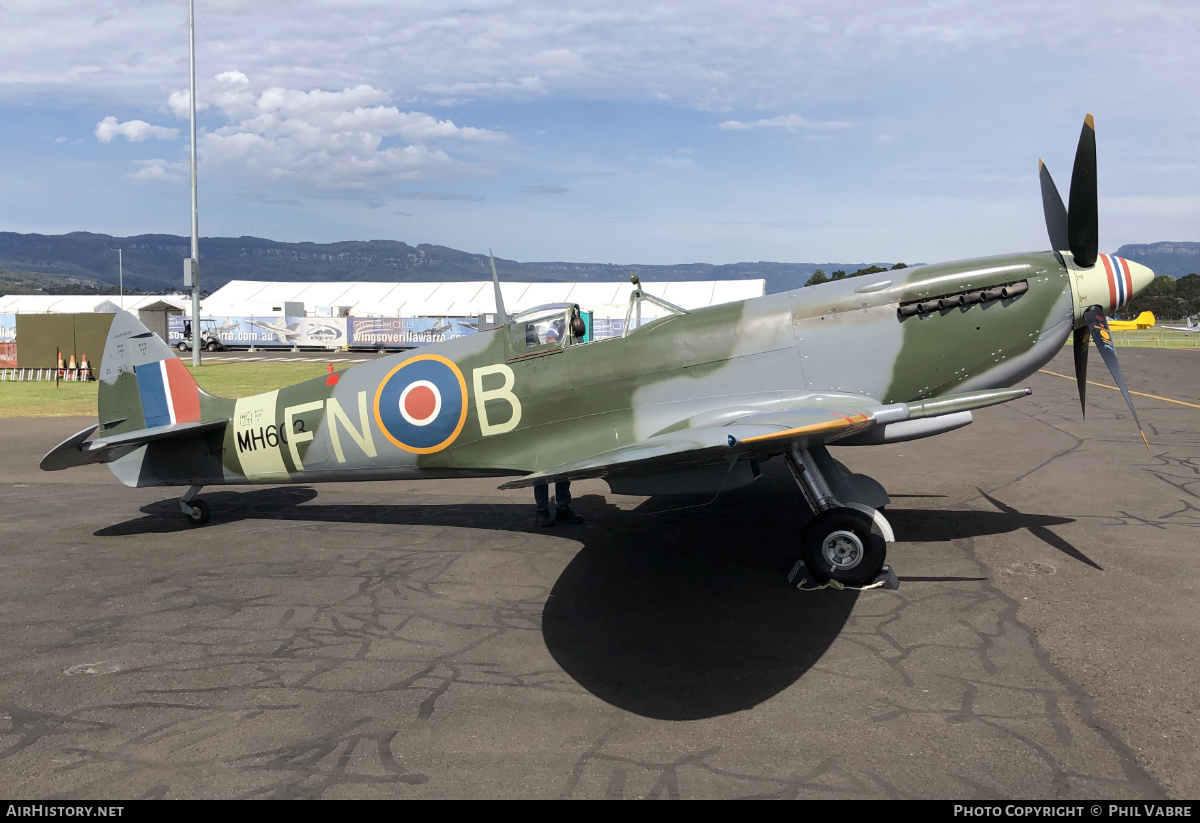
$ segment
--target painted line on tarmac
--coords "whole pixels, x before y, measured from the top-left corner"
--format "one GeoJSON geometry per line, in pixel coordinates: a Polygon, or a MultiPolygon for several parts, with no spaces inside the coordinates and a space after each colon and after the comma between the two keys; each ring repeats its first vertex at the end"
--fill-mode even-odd
{"type": "MultiPolygon", "coordinates": [[[[1200,409],[1200,405],[1174,399],[1130,390],[1130,394],[1177,404],[1187,406],[1193,408],[1200,409]]],[[[1044,369],[1040,369],[1039,372],[1075,381],[1077,378],[1044,369]]],[[[1116,391],[1120,391],[1119,387],[1092,381],[1084,381],[1089,385],[1106,388],[1116,391]]]]}

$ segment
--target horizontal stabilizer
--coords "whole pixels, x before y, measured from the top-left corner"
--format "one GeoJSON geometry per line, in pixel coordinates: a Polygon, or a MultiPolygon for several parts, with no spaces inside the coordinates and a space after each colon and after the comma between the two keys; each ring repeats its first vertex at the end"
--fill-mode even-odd
{"type": "Polygon", "coordinates": [[[138,447],[154,441],[192,436],[224,428],[228,420],[181,423],[132,431],[90,441],[86,440],[96,430],[96,426],[81,431],[61,443],[44,456],[40,464],[41,470],[56,471],[83,465],[110,462],[123,456],[138,447]]]}

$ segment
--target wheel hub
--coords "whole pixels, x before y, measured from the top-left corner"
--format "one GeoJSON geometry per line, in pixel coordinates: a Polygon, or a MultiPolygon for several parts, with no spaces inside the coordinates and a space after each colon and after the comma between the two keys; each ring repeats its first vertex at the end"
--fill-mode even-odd
{"type": "Polygon", "coordinates": [[[833,569],[841,571],[852,569],[862,561],[864,554],[864,548],[860,539],[853,532],[845,530],[837,530],[825,537],[821,547],[822,554],[825,560],[833,569]]]}

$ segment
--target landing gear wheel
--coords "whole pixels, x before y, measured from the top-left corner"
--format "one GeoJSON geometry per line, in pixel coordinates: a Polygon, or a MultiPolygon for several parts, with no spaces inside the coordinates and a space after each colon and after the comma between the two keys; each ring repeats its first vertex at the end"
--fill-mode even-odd
{"type": "Polygon", "coordinates": [[[206,524],[209,520],[211,516],[211,511],[209,505],[204,501],[200,499],[193,499],[189,504],[193,511],[185,516],[191,525],[198,526],[206,524]]]}
{"type": "Polygon", "coordinates": [[[873,531],[871,517],[855,509],[841,507],[820,512],[805,529],[801,539],[801,552],[804,563],[818,584],[833,580],[847,586],[862,586],[872,583],[881,572],[886,558],[886,543],[883,537],[873,531]]]}

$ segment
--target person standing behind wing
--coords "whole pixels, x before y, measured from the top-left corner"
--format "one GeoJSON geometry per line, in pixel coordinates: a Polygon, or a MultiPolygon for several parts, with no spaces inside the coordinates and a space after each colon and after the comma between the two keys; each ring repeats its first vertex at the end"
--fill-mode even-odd
{"type": "Polygon", "coordinates": [[[555,514],[552,519],[550,511],[548,484],[534,485],[534,492],[536,511],[536,524],[541,527],[553,527],[558,522],[569,524],[578,524],[584,522],[584,518],[573,511],[570,506],[571,497],[569,480],[561,480],[555,482],[555,501],[556,505],[555,514]]]}
{"type": "MultiPolygon", "coordinates": [[[[569,479],[555,482],[555,493],[556,509],[554,519],[551,518],[549,506],[549,494],[548,483],[534,486],[537,525],[541,527],[552,527],[557,522],[572,524],[580,524],[585,520],[570,508],[571,497],[569,479]]],[[[558,344],[562,338],[562,321],[556,321],[546,330],[544,342],[558,344]]]]}

